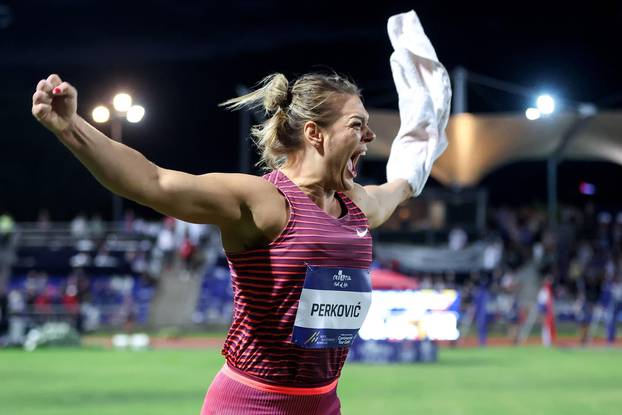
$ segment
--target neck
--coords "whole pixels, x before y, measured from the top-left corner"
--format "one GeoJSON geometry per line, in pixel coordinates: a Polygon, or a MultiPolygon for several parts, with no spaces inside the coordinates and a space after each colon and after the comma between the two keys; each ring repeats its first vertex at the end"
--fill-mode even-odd
{"type": "Polygon", "coordinates": [[[319,163],[312,163],[309,161],[302,160],[296,163],[294,159],[290,164],[289,160],[280,170],[293,182],[315,203],[321,208],[326,211],[332,210],[338,203],[335,198],[335,190],[329,188],[326,184],[317,166],[322,165],[319,163]]]}

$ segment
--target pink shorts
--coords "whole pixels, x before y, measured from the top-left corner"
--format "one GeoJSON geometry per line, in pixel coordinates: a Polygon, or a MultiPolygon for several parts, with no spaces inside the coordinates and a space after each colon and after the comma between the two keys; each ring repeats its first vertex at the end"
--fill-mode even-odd
{"type": "Polygon", "coordinates": [[[206,395],[200,415],[340,415],[340,402],[336,392],[337,380],[327,386],[312,388],[282,387],[266,384],[244,376],[234,371],[225,364],[214,379],[206,395]]]}

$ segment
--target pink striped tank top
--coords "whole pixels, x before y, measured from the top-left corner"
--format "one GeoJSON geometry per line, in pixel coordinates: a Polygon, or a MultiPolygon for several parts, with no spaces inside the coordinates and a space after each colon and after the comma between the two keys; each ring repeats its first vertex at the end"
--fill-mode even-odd
{"type": "Polygon", "coordinates": [[[273,171],[263,177],[275,185],[286,198],[290,207],[290,218],[282,233],[271,243],[265,247],[227,255],[232,279],[234,298],[233,320],[222,351],[230,367],[260,381],[285,386],[311,387],[327,384],[339,377],[348,353],[348,347],[337,347],[322,349],[310,349],[297,346],[292,342],[292,332],[308,267],[346,268],[362,270],[370,269],[372,257],[372,243],[366,216],[347,196],[340,192],[335,193],[347,210],[346,214],[339,218],[332,217],[325,212],[280,171],[273,171]]]}

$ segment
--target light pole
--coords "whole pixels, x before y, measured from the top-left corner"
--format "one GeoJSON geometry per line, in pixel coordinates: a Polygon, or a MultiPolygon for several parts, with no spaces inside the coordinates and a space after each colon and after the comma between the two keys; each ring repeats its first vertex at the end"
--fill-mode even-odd
{"type": "MultiPolygon", "coordinates": [[[[94,108],[92,112],[92,119],[97,123],[103,124],[110,121],[110,134],[112,139],[122,143],[123,141],[123,133],[122,128],[124,119],[131,123],[137,123],[141,121],[145,113],[144,107],[137,105],[132,105],[132,97],[126,93],[117,93],[112,100],[112,112],[106,105],[100,105],[94,108]]],[[[121,221],[122,203],[122,198],[113,193],[112,206],[113,204],[113,218],[115,222],[121,221]]]]}
{"type": "MultiPolygon", "coordinates": [[[[562,133],[560,143],[550,155],[547,159],[547,201],[549,222],[551,229],[556,230],[558,225],[558,167],[563,158],[563,154],[568,144],[597,112],[597,108],[592,103],[581,103],[571,105],[565,104],[578,116],[562,133]]],[[[539,95],[536,101],[536,107],[528,108],[525,112],[525,117],[531,121],[539,120],[542,117],[546,117],[554,113],[556,108],[556,103],[554,98],[547,94],[539,95]]]]}

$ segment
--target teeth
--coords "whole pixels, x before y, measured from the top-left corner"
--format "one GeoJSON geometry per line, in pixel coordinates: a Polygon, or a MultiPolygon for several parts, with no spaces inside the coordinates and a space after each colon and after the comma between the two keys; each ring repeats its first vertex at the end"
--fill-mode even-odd
{"type": "Polygon", "coordinates": [[[354,177],[358,176],[357,175],[357,173],[355,169],[354,170],[354,165],[352,160],[350,158],[347,163],[347,168],[350,174],[354,177]]]}

